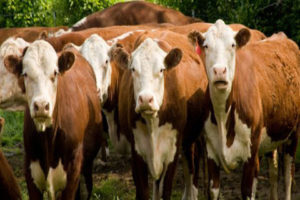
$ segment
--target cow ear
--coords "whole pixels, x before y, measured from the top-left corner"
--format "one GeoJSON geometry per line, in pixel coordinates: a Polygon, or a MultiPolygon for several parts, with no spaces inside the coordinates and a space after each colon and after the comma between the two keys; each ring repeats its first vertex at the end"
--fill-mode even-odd
{"type": "Polygon", "coordinates": [[[171,50],[167,55],[164,60],[164,63],[167,69],[170,69],[176,66],[180,63],[182,56],[182,52],[179,48],[175,48],[171,50]]]}
{"type": "Polygon", "coordinates": [[[45,30],[43,31],[39,34],[38,39],[43,40],[47,39],[48,37],[48,32],[45,30]]]}
{"type": "Polygon", "coordinates": [[[128,66],[130,62],[130,56],[128,52],[121,46],[117,44],[111,48],[109,55],[110,53],[110,56],[111,60],[116,62],[118,66],[122,67],[123,68],[128,68],[128,66]]]}
{"type": "Polygon", "coordinates": [[[237,45],[238,49],[239,48],[243,46],[246,45],[249,40],[251,35],[249,30],[245,28],[243,28],[236,34],[235,38],[237,45]]]}
{"type": "Polygon", "coordinates": [[[71,68],[74,63],[75,59],[75,55],[72,52],[68,51],[64,51],[59,57],[58,62],[59,72],[62,74],[71,68]]]}
{"type": "Polygon", "coordinates": [[[199,32],[197,31],[193,31],[188,34],[188,38],[191,44],[195,47],[198,45],[200,47],[202,47],[205,39],[203,35],[199,32]]]}
{"type": "Polygon", "coordinates": [[[17,77],[21,77],[20,76],[22,72],[22,57],[14,55],[9,55],[4,58],[4,64],[7,70],[12,73],[16,75],[17,77]]]}

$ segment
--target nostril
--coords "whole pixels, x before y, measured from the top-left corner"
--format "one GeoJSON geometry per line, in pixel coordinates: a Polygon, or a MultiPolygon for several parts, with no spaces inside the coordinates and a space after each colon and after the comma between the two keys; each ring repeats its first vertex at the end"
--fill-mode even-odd
{"type": "Polygon", "coordinates": [[[215,75],[217,75],[217,71],[215,67],[213,70],[215,75]]]}
{"type": "Polygon", "coordinates": [[[227,70],[226,67],[225,67],[223,71],[223,74],[225,74],[227,70]]]}
{"type": "Polygon", "coordinates": [[[48,102],[45,107],[45,111],[49,111],[49,107],[50,107],[48,102]]]}
{"type": "Polygon", "coordinates": [[[34,106],[34,111],[38,111],[39,109],[39,107],[37,103],[35,101],[34,106]]]}
{"type": "Polygon", "coordinates": [[[143,100],[141,96],[139,96],[138,100],[141,105],[143,102],[143,100]]]}
{"type": "Polygon", "coordinates": [[[152,96],[149,100],[149,103],[152,103],[153,102],[153,98],[152,96]]]}

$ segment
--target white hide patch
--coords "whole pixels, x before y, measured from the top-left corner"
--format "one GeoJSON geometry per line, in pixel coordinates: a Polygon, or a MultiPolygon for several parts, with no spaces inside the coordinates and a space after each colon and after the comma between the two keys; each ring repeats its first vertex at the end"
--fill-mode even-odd
{"type": "Polygon", "coordinates": [[[168,164],[172,162],[174,158],[176,151],[177,130],[173,128],[171,124],[167,123],[161,126],[158,126],[159,122],[159,118],[154,118],[152,122],[148,125],[145,124],[139,121],[136,122],[136,129],[133,129],[133,133],[135,142],[135,148],[137,152],[143,159],[147,164],[152,177],[156,180],[160,178],[163,172],[164,168],[167,168],[168,164]]]}
{"type": "Polygon", "coordinates": [[[0,48],[0,83],[1,87],[0,88],[0,108],[5,110],[16,111],[21,111],[25,110],[26,102],[26,98],[24,94],[22,92],[18,84],[18,80],[16,76],[12,73],[8,72],[4,65],[4,58],[9,55],[12,55],[21,56],[22,54],[23,49],[29,45],[26,41],[21,38],[8,38],[7,40],[3,42],[0,48]]]}
{"type": "Polygon", "coordinates": [[[116,152],[123,155],[127,155],[130,153],[131,149],[130,144],[126,138],[123,134],[120,134],[120,138],[118,138],[117,127],[114,117],[115,110],[111,111],[113,112],[108,112],[103,109],[103,111],[105,115],[107,120],[108,126],[109,137],[116,152]]]}
{"type": "MultiPolygon", "coordinates": [[[[211,122],[211,112],[208,118],[205,123],[205,129],[207,141],[207,145],[208,157],[214,160],[218,164],[220,164],[220,157],[221,157],[220,153],[224,154],[224,160],[226,165],[231,169],[233,169],[237,167],[239,160],[244,162],[248,160],[251,156],[251,129],[239,119],[238,115],[235,111],[234,115],[235,119],[235,128],[234,126],[235,135],[233,143],[229,148],[226,144],[227,140],[227,131],[225,127],[226,121],[221,123],[224,127],[220,130],[224,130],[220,134],[217,126],[211,122]],[[219,137],[222,137],[223,144],[220,144],[220,141],[219,137]]],[[[230,112],[230,108],[228,112],[230,112]]]]}
{"type": "Polygon", "coordinates": [[[265,153],[273,151],[275,149],[281,144],[285,142],[286,142],[289,137],[289,136],[284,140],[276,141],[272,141],[271,137],[268,136],[265,126],[262,130],[261,140],[259,148],[259,155],[264,155],[265,153]]]}
{"type": "Polygon", "coordinates": [[[255,200],[257,186],[258,180],[257,182],[257,178],[254,178],[253,180],[252,189],[251,200],[255,200]]]}
{"type": "Polygon", "coordinates": [[[67,180],[67,175],[64,169],[62,164],[61,159],[60,159],[58,164],[56,168],[50,168],[48,173],[47,182],[49,186],[49,191],[50,195],[53,200],[56,199],[56,195],[57,193],[62,191],[66,186],[67,180]]]}
{"type": "Polygon", "coordinates": [[[135,33],[139,32],[143,33],[141,32],[145,32],[145,30],[136,30],[134,31],[130,31],[123,34],[107,41],[108,43],[113,45],[114,44],[118,42],[120,40],[122,40],[126,38],[135,33]]]}
{"type": "Polygon", "coordinates": [[[197,200],[198,198],[198,190],[193,183],[193,174],[190,174],[187,162],[185,158],[183,158],[183,167],[184,177],[185,185],[184,192],[182,198],[182,200],[197,200]]]}
{"type": "Polygon", "coordinates": [[[86,39],[80,48],[80,52],[82,55],[89,63],[92,67],[96,78],[96,85],[99,92],[99,94],[100,100],[102,104],[105,103],[106,100],[108,96],[108,87],[109,87],[111,83],[111,79],[112,69],[110,63],[110,59],[108,55],[111,47],[103,40],[103,38],[96,34],[92,34],[89,38],[86,39]]]}
{"type": "Polygon", "coordinates": [[[134,72],[132,73],[134,89],[134,94],[136,105],[135,111],[138,112],[140,108],[138,98],[141,96],[150,96],[153,98],[153,102],[151,104],[151,110],[158,111],[163,102],[164,86],[164,78],[163,71],[160,71],[165,69],[164,62],[165,56],[166,58],[167,53],[161,49],[157,43],[152,38],[146,38],[132,54],[132,62],[130,66],[129,65],[130,69],[134,69],[134,72]]]}
{"type": "Polygon", "coordinates": [[[286,192],[285,196],[285,200],[291,200],[291,196],[292,180],[292,172],[291,174],[293,158],[290,155],[286,154],[284,156],[284,172],[285,188],[285,192],[286,192]]]}
{"type": "Polygon", "coordinates": [[[67,175],[64,169],[61,160],[61,158],[56,168],[50,168],[46,180],[45,175],[40,165],[40,161],[33,161],[31,162],[29,167],[31,171],[31,175],[33,179],[33,181],[37,188],[42,192],[47,191],[52,199],[55,199],[57,193],[61,191],[65,188],[67,181],[67,175]]]}
{"type": "Polygon", "coordinates": [[[33,182],[40,191],[43,192],[46,188],[46,182],[45,175],[40,165],[39,161],[32,161],[29,167],[31,171],[31,175],[33,179],[33,182]]]}
{"type": "Polygon", "coordinates": [[[87,17],[85,17],[83,18],[74,24],[72,27],[76,27],[80,26],[85,23],[86,23],[87,19],[87,17]]]}
{"type": "Polygon", "coordinates": [[[214,200],[218,200],[220,189],[221,188],[212,188],[213,184],[213,180],[211,180],[210,183],[210,191],[211,199],[214,200]]]}

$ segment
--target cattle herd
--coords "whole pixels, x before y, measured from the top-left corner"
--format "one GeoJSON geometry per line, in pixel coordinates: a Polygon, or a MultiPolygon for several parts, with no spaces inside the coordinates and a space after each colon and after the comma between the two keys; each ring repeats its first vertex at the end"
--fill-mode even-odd
{"type": "MultiPolygon", "coordinates": [[[[99,151],[106,155],[107,143],[103,124],[107,124],[109,138],[116,152],[131,156],[132,175],[136,188],[136,199],[148,200],[150,196],[148,178],[153,182],[152,200],[171,199],[172,185],[178,161],[182,159],[185,185],[182,194],[182,200],[198,200],[199,159],[206,160],[208,172],[208,199],[218,200],[220,192],[220,167],[228,173],[243,163],[243,172],[241,186],[242,199],[255,199],[260,157],[266,155],[269,161],[270,199],[277,200],[278,148],[283,146],[284,164],[285,200],[291,200],[291,188],[295,167],[294,162],[300,129],[300,47],[283,33],[278,33],[267,38],[262,32],[237,24],[226,25],[222,20],[218,20],[213,24],[201,22],[201,20],[185,16],[180,12],[142,1],[121,3],[86,17],[70,28],[65,27],[49,28],[39,27],[0,29],[0,108],[4,110],[24,111],[24,143],[25,159],[24,170],[30,200],[43,199],[45,193],[49,199],[90,199],[93,185],[92,174],[93,162],[99,151]]],[[[21,199],[20,190],[12,171],[4,155],[0,151],[0,199],[11,200],[21,199]]],[[[4,119],[0,119],[0,131],[4,125],[4,119]]]]}

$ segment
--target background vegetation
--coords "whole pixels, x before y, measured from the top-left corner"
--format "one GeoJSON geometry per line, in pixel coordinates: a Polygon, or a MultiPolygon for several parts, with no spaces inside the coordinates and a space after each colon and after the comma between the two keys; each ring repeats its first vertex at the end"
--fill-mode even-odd
{"type": "MultiPolygon", "coordinates": [[[[283,31],[300,45],[300,0],[208,0],[147,0],[149,1],[179,10],[187,15],[194,16],[202,19],[207,22],[214,22],[220,18],[224,19],[226,23],[240,23],[259,30],[270,36],[273,32],[283,31]]],[[[65,25],[70,26],[89,14],[106,8],[118,2],[123,2],[127,0],[0,0],[0,27],[46,26],[52,26],[65,25]]]]}

